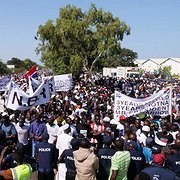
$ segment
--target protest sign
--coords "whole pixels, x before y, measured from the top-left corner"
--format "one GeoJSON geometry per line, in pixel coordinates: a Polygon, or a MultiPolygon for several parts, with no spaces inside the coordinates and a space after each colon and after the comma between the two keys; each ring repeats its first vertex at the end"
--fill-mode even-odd
{"type": "Polygon", "coordinates": [[[54,78],[53,76],[45,76],[47,77],[43,77],[42,80],[46,80],[45,79],[49,81],[49,85],[50,93],[51,95],[55,95],[56,93],[55,83],[54,78]]]}
{"type": "Polygon", "coordinates": [[[41,82],[35,79],[30,76],[29,77],[29,84],[28,93],[30,96],[34,94],[35,90],[38,88],[41,83],[41,82]]]}
{"type": "Polygon", "coordinates": [[[60,91],[67,91],[71,89],[72,87],[72,74],[63,74],[65,75],[60,75],[54,76],[55,86],[57,92],[60,91]]]}
{"type": "Polygon", "coordinates": [[[41,84],[32,95],[28,95],[13,82],[11,84],[10,90],[8,96],[6,104],[6,107],[11,109],[14,110],[25,110],[29,109],[33,106],[35,106],[46,103],[50,101],[50,96],[49,85],[48,81],[44,80],[41,84]]]}
{"type": "Polygon", "coordinates": [[[114,114],[115,118],[119,117],[119,116],[123,115],[127,117],[135,115],[141,113],[145,113],[151,115],[163,116],[171,114],[171,89],[167,89],[169,90],[162,90],[155,94],[149,97],[140,99],[132,98],[121,93],[117,91],[115,91],[115,101],[114,114]]]}
{"type": "Polygon", "coordinates": [[[0,91],[6,91],[8,89],[8,85],[10,82],[11,81],[11,77],[9,76],[5,76],[1,78],[0,79],[0,91]]]}

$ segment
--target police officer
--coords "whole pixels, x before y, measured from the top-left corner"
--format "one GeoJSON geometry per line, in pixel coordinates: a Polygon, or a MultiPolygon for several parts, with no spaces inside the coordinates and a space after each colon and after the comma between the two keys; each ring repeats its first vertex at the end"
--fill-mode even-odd
{"type": "Polygon", "coordinates": [[[66,169],[67,169],[66,174],[66,180],[75,180],[76,174],[76,168],[74,162],[73,151],[75,151],[79,149],[80,144],[78,140],[79,139],[74,138],[70,141],[72,142],[70,143],[72,147],[71,149],[67,149],[63,151],[59,159],[59,161],[60,163],[64,161],[65,161],[66,169]]]}
{"type": "Polygon", "coordinates": [[[38,143],[36,147],[36,157],[38,164],[38,180],[54,180],[54,170],[52,169],[56,169],[57,171],[57,151],[55,145],[53,144],[48,143],[49,135],[48,136],[47,132],[44,132],[41,137],[42,138],[42,142],[38,143]]]}
{"type": "Polygon", "coordinates": [[[155,154],[153,157],[152,165],[149,167],[142,170],[141,172],[143,172],[147,174],[152,178],[150,179],[157,180],[173,180],[177,179],[176,175],[173,171],[165,169],[163,166],[165,158],[166,157],[162,154],[155,154]]]}
{"type": "Polygon", "coordinates": [[[131,160],[130,163],[128,170],[128,171],[127,175],[129,180],[134,179],[137,174],[145,167],[145,157],[142,151],[140,150],[138,150],[138,146],[137,141],[129,140],[125,143],[127,149],[130,153],[131,160]]]}
{"type": "MultiPolygon", "coordinates": [[[[14,168],[9,169],[5,170],[0,170],[0,176],[3,176],[5,180],[6,179],[11,179],[20,180],[24,179],[26,180],[30,180],[30,177],[32,173],[32,169],[30,165],[29,164],[23,163],[24,155],[24,153],[22,151],[18,150],[16,150],[15,155],[15,159],[17,163],[17,166],[14,168]]],[[[3,154],[6,150],[7,147],[5,147],[1,154],[2,157],[3,155],[3,154]]],[[[0,159],[2,159],[1,157],[0,159]]]]}
{"type": "Polygon", "coordinates": [[[108,179],[111,165],[111,157],[115,154],[116,150],[111,148],[112,141],[112,137],[110,136],[105,136],[103,138],[103,142],[104,146],[103,148],[99,150],[98,154],[99,160],[99,171],[98,175],[99,179],[107,180],[108,179]]]}
{"type": "Polygon", "coordinates": [[[167,168],[168,168],[174,172],[175,172],[178,177],[180,178],[180,138],[178,138],[175,140],[174,153],[174,154],[167,157],[166,162],[166,164],[165,162],[167,168]]]}

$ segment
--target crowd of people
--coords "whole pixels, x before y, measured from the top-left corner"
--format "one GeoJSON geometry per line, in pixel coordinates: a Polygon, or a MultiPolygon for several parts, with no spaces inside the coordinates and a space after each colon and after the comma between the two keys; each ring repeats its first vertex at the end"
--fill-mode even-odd
{"type": "MultiPolygon", "coordinates": [[[[161,180],[169,180],[180,179],[180,100],[178,94],[180,91],[180,82],[172,83],[173,88],[172,101],[172,114],[168,116],[153,116],[143,113],[129,117],[120,116],[114,120],[114,92],[117,90],[133,98],[143,98],[148,97],[162,89],[171,85],[165,81],[151,80],[142,78],[138,79],[122,79],[99,76],[94,77],[96,83],[92,83],[86,76],[82,75],[79,79],[74,79],[73,88],[66,92],[56,92],[56,95],[52,97],[49,103],[40,105],[33,107],[26,111],[14,111],[5,108],[0,115],[0,152],[1,150],[0,163],[1,167],[0,174],[1,178],[8,179],[30,179],[32,172],[37,171],[39,180],[59,180],[96,180],[131,180],[135,179],[140,180],[148,179],[161,180]],[[61,175],[60,170],[65,169],[61,175]]],[[[16,82],[21,86],[27,87],[25,80],[15,77],[16,82]]],[[[4,98],[4,92],[1,92],[1,98],[4,98]]]]}

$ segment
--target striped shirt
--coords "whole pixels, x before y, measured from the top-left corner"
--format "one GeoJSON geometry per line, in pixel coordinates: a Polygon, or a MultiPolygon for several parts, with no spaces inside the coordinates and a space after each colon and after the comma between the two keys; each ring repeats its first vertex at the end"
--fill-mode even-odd
{"type": "Polygon", "coordinates": [[[109,179],[110,179],[112,172],[112,170],[117,170],[118,172],[118,176],[117,174],[116,180],[127,180],[127,173],[130,162],[130,155],[129,151],[118,151],[112,156],[111,161],[111,166],[109,179]]]}

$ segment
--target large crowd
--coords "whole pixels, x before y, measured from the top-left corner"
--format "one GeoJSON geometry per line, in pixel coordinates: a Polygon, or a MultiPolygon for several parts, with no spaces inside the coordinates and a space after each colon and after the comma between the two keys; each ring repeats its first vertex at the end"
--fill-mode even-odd
{"type": "MultiPolygon", "coordinates": [[[[6,179],[29,179],[33,172],[38,172],[38,180],[44,180],[64,180],[131,180],[135,179],[140,180],[146,180],[150,179],[157,180],[169,180],[180,179],[180,81],[174,82],[161,81],[158,79],[148,79],[144,78],[136,79],[124,79],[99,76],[94,76],[94,84],[86,75],[82,75],[78,79],[74,79],[72,89],[66,92],[56,92],[56,95],[52,96],[49,103],[36,106],[24,111],[14,111],[5,107],[3,111],[0,115],[0,150],[1,154],[0,159],[0,177],[6,179]],[[122,115],[114,120],[114,94],[115,90],[134,98],[143,98],[148,97],[169,86],[173,87],[172,100],[172,114],[168,116],[153,116],[143,113],[129,117],[126,117],[122,115]]],[[[14,79],[21,88],[26,90],[27,86],[26,80],[15,75],[14,79]]],[[[5,98],[5,92],[1,92],[1,99],[5,98]]]]}

